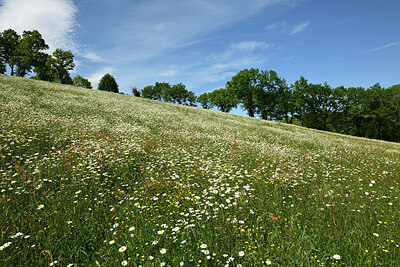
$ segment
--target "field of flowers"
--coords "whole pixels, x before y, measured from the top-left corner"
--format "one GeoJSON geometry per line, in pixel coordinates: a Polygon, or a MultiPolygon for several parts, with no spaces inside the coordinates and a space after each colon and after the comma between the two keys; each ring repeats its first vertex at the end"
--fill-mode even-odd
{"type": "Polygon", "coordinates": [[[0,75],[0,266],[7,266],[223,266],[258,266],[262,265],[305,266],[341,265],[346,266],[400,266],[400,184],[400,144],[357,138],[196,108],[158,102],[134,97],[0,75]]]}

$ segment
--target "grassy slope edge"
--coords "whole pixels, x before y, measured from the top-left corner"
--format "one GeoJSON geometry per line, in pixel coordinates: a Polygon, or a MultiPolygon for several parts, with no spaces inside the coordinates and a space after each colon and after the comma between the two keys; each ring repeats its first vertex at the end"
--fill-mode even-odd
{"type": "Polygon", "coordinates": [[[258,266],[263,264],[316,266],[331,265],[400,265],[399,253],[400,237],[399,210],[400,144],[353,137],[196,108],[170,104],[134,97],[0,75],[0,230],[0,266],[32,265],[111,265],[176,266],[180,264],[209,266],[228,265],[258,266]]]}

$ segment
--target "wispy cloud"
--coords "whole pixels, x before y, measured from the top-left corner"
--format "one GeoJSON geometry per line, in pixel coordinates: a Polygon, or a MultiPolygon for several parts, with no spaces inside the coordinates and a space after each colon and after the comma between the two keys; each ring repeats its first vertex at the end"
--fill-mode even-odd
{"type": "Polygon", "coordinates": [[[0,0],[0,31],[11,28],[21,34],[25,30],[38,30],[49,45],[51,51],[57,48],[73,50],[77,47],[72,36],[75,25],[75,17],[77,13],[77,9],[72,0],[0,0]]]}
{"type": "Polygon", "coordinates": [[[290,33],[290,35],[297,34],[295,33],[303,32],[311,23],[310,21],[306,21],[304,22],[293,26],[293,27],[290,33]]]}
{"type": "Polygon", "coordinates": [[[388,48],[393,46],[400,45],[400,41],[396,41],[398,42],[393,42],[379,47],[369,50],[370,52],[374,52],[384,49],[388,48]]]}
{"type": "Polygon", "coordinates": [[[288,5],[296,1],[280,0],[262,0],[234,1],[230,0],[212,1],[189,1],[173,0],[169,1],[159,0],[149,0],[123,6],[119,7],[126,9],[130,16],[124,17],[123,15],[113,29],[109,40],[115,40],[115,43],[110,44],[111,49],[110,53],[124,56],[117,60],[128,61],[136,61],[145,60],[167,54],[182,48],[182,46],[188,46],[201,43],[205,40],[209,40],[213,33],[225,27],[228,27],[263,10],[268,7],[283,5],[288,5]],[[125,47],[129,47],[133,53],[122,53],[121,49],[125,49],[125,47]]]}
{"type": "Polygon", "coordinates": [[[165,77],[169,77],[178,75],[180,72],[176,70],[164,70],[166,71],[161,71],[159,74],[160,76],[165,77]]]}
{"type": "Polygon", "coordinates": [[[97,53],[93,52],[81,52],[80,51],[79,56],[87,60],[94,62],[106,62],[106,61],[103,57],[98,55],[97,53]]]}
{"type": "Polygon", "coordinates": [[[246,50],[251,52],[258,48],[259,49],[266,49],[270,47],[272,45],[264,42],[252,41],[244,41],[242,42],[236,43],[231,46],[233,49],[242,50],[246,50]]]}
{"type": "Polygon", "coordinates": [[[287,21],[278,21],[271,23],[266,26],[265,29],[267,32],[280,31],[284,30],[286,31],[289,26],[287,21]]]}

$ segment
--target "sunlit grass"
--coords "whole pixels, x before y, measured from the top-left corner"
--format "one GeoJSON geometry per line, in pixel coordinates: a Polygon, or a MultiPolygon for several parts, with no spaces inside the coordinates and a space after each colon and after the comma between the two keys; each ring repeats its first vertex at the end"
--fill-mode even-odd
{"type": "Polygon", "coordinates": [[[190,107],[169,104],[138,98],[0,75],[0,208],[0,266],[66,266],[109,265],[150,266],[239,266],[281,265],[286,266],[317,266],[336,265],[359,266],[373,265],[400,266],[399,186],[400,174],[400,144],[351,137],[190,107]]]}

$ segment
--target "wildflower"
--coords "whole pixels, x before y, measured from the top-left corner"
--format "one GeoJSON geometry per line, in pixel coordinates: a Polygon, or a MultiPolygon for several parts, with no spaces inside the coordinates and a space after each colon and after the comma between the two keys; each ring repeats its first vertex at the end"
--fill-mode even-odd
{"type": "Polygon", "coordinates": [[[155,258],[153,256],[149,256],[149,260],[153,260],[155,258]]]}
{"type": "Polygon", "coordinates": [[[161,262],[160,265],[161,267],[165,266],[165,262],[161,262]]]}
{"type": "Polygon", "coordinates": [[[160,230],[156,233],[160,235],[164,233],[164,230],[160,230]]]}
{"type": "Polygon", "coordinates": [[[129,231],[132,231],[136,228],[133,226],[129,228],[129,231]]]}
{"type": "Polygon", "coordinates": [[[154,245],[158,244],[159,241],[156,240],[152,242],[152,245],[154,245]]]}
{"type": "Polygon", "coordinates": [[[119,248],[119,252],[124,252],[126,250],[126,246],[123,246],[119,248]]]}
{"type": "Polygon", "coordinates": [[[68,264],[67,267],[71,267],[75,264],[68,264]]]}
{"type": "Polygon", "coordinates": [[[201,243],[200,248],[204,249],[207,248],[207,244],[202,244],[201,243]]]}
{"type": "Polygon", "coordinates": [[[49,266],[55,266],[53,265],[57,264],[58,261],[54,261],[50,263],[49,266]]]}
{"type": "Polygon", "coordinates": [[[379,237],[379,234],[377,233],[373,233],[374,236],[379,237]]]}
{"type": "Polygon", "coordinates": [[[44,204],[43,206],[42,204],[38,206],[37,210],[39,210],[43,208],[44,208],[44,204]]]}
{"type": "Polygon", "coordinates": [[[165,254],[167,251],[168,250],[164,248],[163,247],[160,251],[161,254],[165,254]]]}
{"type": "Polygon", "coordinates": [[[335,254],[334,256],[333,254],[333,259],[338,260],[342,259],[341,258],[341,256],[337,254],[335,254]]]}
{"type": "Polygon", "coordinates": [[[273,263],[269,260],[266,260],[266,265],[271,265],[273,263]]]}
{"type": "Polygon", "coordinates": [[[180,266],[183,266],[184,264],[184,262],[180,262],[180,266]]]}
{"type": "Polygon", "coordinates": [[[238,255],[241,257],[245,255],[244,251],[239,251],[238,255]]]}
{"type": "Polygon", "coordinates": [[[110,240],[112,241],[109,241],[110,246],[111,245],[115,243],[115,240],[110,240]]]}

